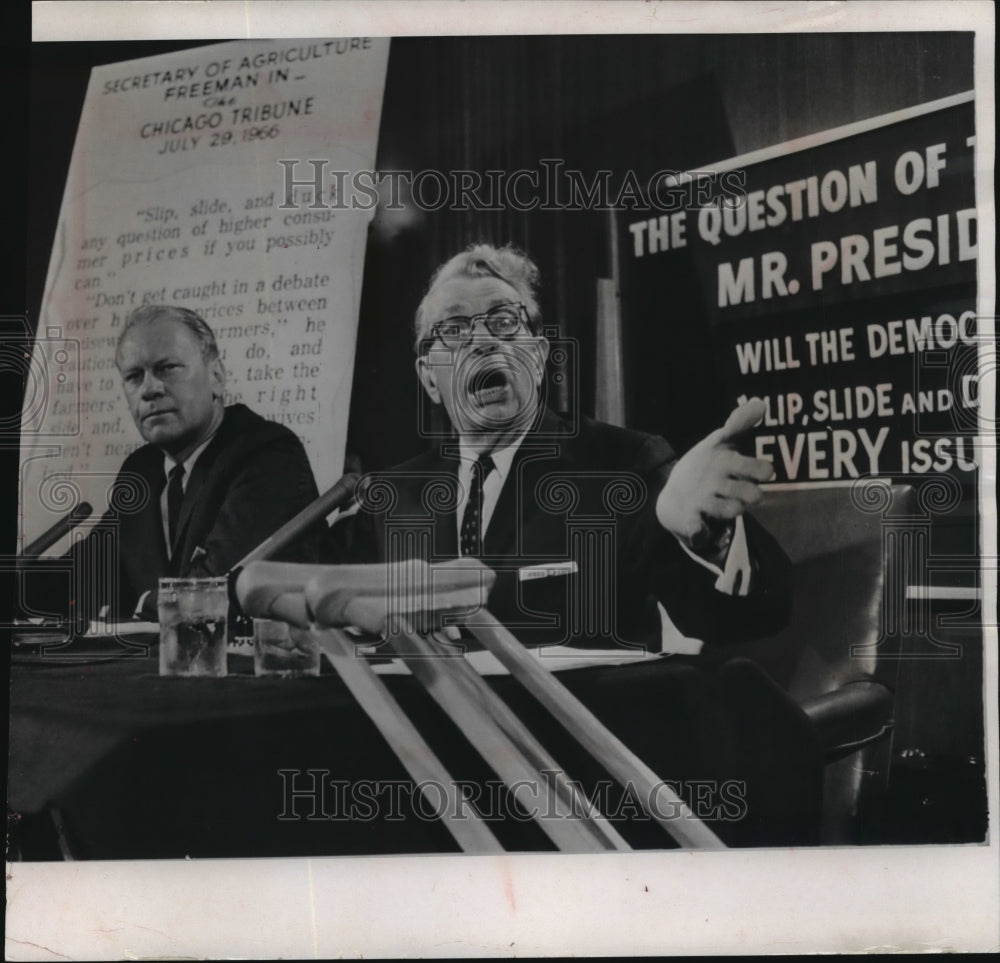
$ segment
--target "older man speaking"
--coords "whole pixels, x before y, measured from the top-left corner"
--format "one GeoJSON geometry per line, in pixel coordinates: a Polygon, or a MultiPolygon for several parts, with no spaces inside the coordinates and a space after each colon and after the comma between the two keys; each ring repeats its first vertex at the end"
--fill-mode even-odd
{"type": "Polygon", "coordinates": [[[786,617],[788,561],[773,540],[743,512],[760,497],[759,485],[773,475],[771,463],[739,454],[737,442],[764,414],[756,399],[735,410],[725,424],[679,458],[664,439],[581,418],[569,423],[544,406],[543,385],[549,343],[542,334],[536,294],[538,268],[513,248],[476,245],[449,260],[437,270],[416,313],[417,375],[429,399],[446,411],[453,433],[418,458],[371,479],[370,495],[361,509],[370,540],[365,554],[387,561],[419,554],[432,561],[463,555],[477,555],[499,574],[489,600],[490,610],[527,643],[644,644],[659,649],[663,624],[672,622],[683,635],[712,643],[772,632],[786,617]]]}

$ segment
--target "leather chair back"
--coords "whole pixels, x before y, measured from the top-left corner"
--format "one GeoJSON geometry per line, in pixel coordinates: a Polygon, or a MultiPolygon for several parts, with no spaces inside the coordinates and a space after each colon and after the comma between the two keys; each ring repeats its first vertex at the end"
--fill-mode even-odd
{"type": "Polygon", "coordinates": [[[912,510],[914,489],[906,485],[891,485],[891,500],[875,496],[885,493],[888,482],[873,482],[882,490],[867,499],[862,488],[849,484],[794,490],[769,490],[752,512],[778,541],[793,563],[791,617],[780,634],[739,647],[740,653],[756,661],[799,702],[832,692],[846,683],[876,674],[885,573],[883,553],[883,516],[888,511],[895,515],[912,510]],[[858,645],[864,646],[863,654],[856,651],[858,645]]]}

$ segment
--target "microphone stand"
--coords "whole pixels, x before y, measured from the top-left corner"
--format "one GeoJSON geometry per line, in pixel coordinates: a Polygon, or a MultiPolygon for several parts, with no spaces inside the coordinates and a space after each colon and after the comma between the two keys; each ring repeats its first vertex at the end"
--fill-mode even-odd
{"type": "Polygon", "coordinates": [[[25,547],[17,558],[19,560],[36,558],[67,534],[88,519],[93,512],[92,506],[87,502],[82,502],[73,509],[36,539],[25,547]]]}
{"type": "Polygon", "coordinates": [[[355,500],[361,477],[358,473],[347,473],[331,487],[235,564],[227,574],[231,609],[236,619],[245,618],[235,588],[237,579],[245,567],[252,562],[269,560],[289,546],[309,529],[336,509],[344,507],[355,500]]]}

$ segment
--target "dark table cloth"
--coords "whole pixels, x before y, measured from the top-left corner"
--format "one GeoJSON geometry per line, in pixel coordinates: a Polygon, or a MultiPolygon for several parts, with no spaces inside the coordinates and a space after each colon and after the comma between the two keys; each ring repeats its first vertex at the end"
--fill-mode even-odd
{"type": "MultiPolygon", "coordinates": [[[[30,836],[54,815],[75,858],[155,858],[452,852],[458,849],[444,826],[424,812],[403,767],[328,665],[318,679],[254,679],[251,660],[230,655],[230,675],[222,679],[159,678],[155,644],[149,655],[70,664],[42,658],[12,666],[9,804],[21,829],[24,858],[46,858],[30,836]]],[[[805,845],[817,842],[822,766],[811,724],[801,711],[752,664],[742,659],[724,663],[673,656],[637,665],[578,669],[559,674],[564,684],[686,800],[729,846],[805,845]]],[[[505,847],[511,851],[552,849],[541,829],[521,813],[465,738],[411,677],[389,676],[386,683],[457,781],[480,786],[478,806],[505,847]]],[[[669,848],[673,845],[661,828],[641,814],[637,800],[617,786],[512,678],[498,675],[489,681],[634,847],[669,848]]]]}

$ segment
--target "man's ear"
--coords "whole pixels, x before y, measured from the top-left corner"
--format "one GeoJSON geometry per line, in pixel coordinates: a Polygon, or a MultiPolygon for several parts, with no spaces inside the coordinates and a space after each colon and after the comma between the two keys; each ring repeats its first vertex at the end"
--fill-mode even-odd
{"type": "Polygon", "coordinates": [[[211,365],[211,376],[213,400],[224,400],[225,396],[225,370],[220,358],[215,358],[211,365]]]}
{"type": "Polygon", "coordinates": [[[539,361],[538,382],[540,385],[545,375],[545,368],[550,350],[550,345],[547,339],[543,335],[539,335],[535,338],[535,342],[539,355],[539,361]]]}
{"type": "Polygon", "coordinates": [[[426,356],[421,356],[415,359],[415,368],[419,379],[432,402],[438,404],[442,404],[440,390],[436,382],[436,376],[433,368],[428,362],[426,356]]]}

